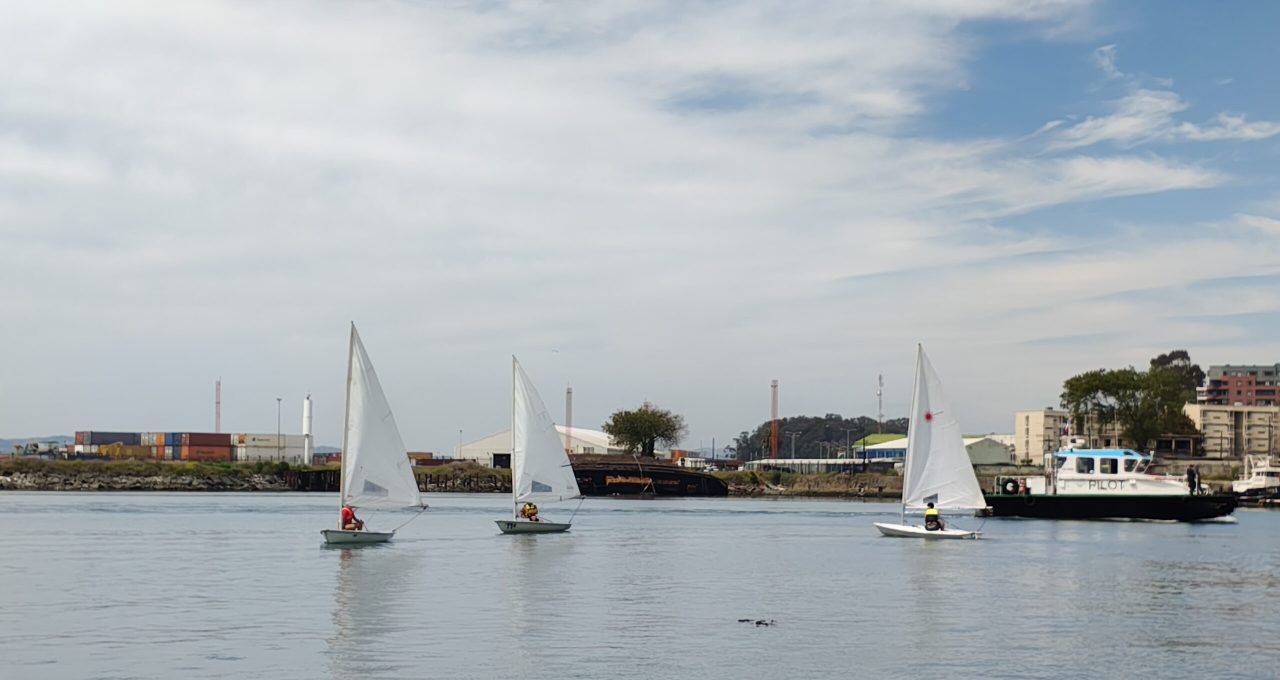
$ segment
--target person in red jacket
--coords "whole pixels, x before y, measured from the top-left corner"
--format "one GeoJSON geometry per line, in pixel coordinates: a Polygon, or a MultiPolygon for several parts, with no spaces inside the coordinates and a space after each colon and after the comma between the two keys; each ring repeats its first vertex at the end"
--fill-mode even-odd
{"type": "Polygon", "coordinates": [[[357,518],[355,515],[354,509],[349,506],[344,504],[341,510],[341,528],[345,530],[354,531],[362,530],[364,525],[363,521],[357,518]]]}

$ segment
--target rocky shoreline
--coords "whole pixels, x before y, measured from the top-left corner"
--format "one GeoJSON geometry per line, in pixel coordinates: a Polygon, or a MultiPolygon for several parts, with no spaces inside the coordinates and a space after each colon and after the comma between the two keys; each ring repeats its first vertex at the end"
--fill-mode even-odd
{"type": "Polygon", "coordinates": [[[268,474],[236,475],[144,475],[120,474],[108,472],[65,474],[53,472],[0,472],[0,490],[41,491],[239,491],[247,492],[266,491],[282,492],[292,490],[282,477],[268,474]]]}

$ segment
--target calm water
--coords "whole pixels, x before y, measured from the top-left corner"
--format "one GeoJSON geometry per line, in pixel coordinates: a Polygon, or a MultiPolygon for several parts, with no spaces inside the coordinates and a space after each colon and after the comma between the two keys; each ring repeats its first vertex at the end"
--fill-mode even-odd
{"type": "MultiPolygon", "coordinates": [[[[990,520],[984,541],[931,543],[879,537],[870,522],[897,515],[894,505],[750,500],[586,501],[569,535],[501,536],[492,522],[507,513],[506,497],[431,495],[429,511],[403,529],[393,544],[348,550],[322,548],[319,531],[336,521],[336,495],[0,493],[0,676],[7,678],[444,678],[656,678],[1071,678],[1280,677],[1280,513],[1240,511],[1236,525],[990,520]],[[739,623],[738,618],[775,619],[772,628],[739,623]]],[[[372,528],[390,528],[407,515],[367,515],[372,528]]]]}

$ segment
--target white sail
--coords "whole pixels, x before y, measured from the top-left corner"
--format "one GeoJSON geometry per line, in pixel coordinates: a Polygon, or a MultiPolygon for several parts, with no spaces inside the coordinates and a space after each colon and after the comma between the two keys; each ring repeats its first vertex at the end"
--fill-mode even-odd
{"type": "Polygon", "coordinates": [[[580,496],[580,491],[562,439],[537,392],[517,360],[513,356],[513,446],[512,463],[514,500],[517,505],[527,502],[552,502],[580,496]]]}
{"type": "Polygon", "coordinates": [[[345,433],[342,457],[342,502],[358,508],[398,508],[421,505],[420,494],[406,449],[379,381],[356,330],[352,324],[350,345],[345,433]]]}
{"type": "Polygon", "coordinates": [[[964,443],[959,425],[943,393],[941,384],[922,348],[918,346],[918,352],[906,457],[904,468],[903,503],[907,510],[923,510],[928,502],[933,502],[938,509],[977,509],[987,507],[964,443]]]}

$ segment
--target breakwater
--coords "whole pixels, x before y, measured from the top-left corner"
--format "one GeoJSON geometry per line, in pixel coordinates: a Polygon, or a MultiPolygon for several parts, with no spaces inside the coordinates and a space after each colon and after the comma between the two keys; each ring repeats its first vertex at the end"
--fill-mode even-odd
{"type": "Polygon", "coordinates": [[[196,463],[168,464],[153,462],[50,461],[35,459],[10,459],[0,462],[0,490],[57,491],[289,491],[289,487],[276,471],[246,466],[215,465],[196,463]]]}
{"type": "MultiPolygon", "coordinates": [[[[0,490],[58,491],[287,491],[337,492],[339,486],[337,466],[292,466],[281,463],[239,464],[149,461],[71,461],[30,458],[0,459],[0,490]]],[[[471,464],[455,464],[417,470],[416,474],[421,490],[432,492],[510,493],[510,471],[490,469],[471,464]]]]}

